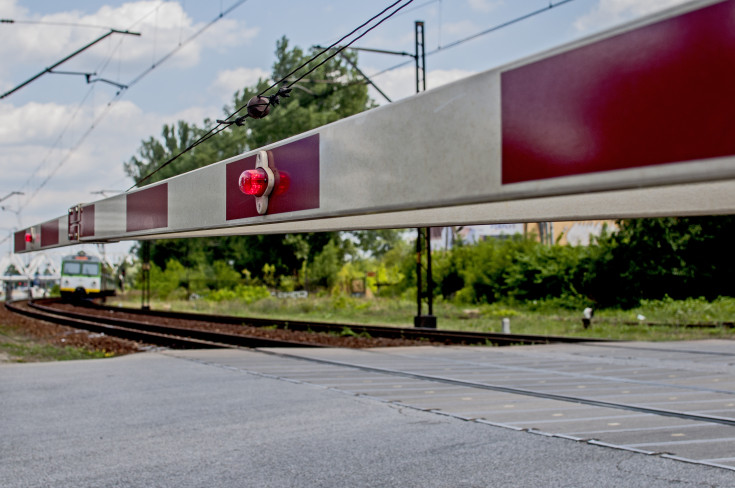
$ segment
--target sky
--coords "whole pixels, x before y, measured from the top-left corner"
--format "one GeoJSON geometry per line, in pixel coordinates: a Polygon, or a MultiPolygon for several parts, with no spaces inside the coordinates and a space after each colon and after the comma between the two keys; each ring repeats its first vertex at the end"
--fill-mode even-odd
{"type": "MultiPolygon", "coordinates": [[[[72,205],[95,201],[128,188],[134,183],[124,173],[123,164],[137,153],[142,140],[159,136],[163,125],[183,120],[200,125],[205,118],[222,118],[235,91],[269,76],[276,41],[283,36],[301,48],[332,43],[392,3],[388,0],[281,0],[180,0],[174,1],[0,0],[0,93],[9,91],[112,29],[135,32],[141,36],[114,33],[58,67],[54,70],[88,74],[104,80],[88,84],[80,74],[47,74],[0,100],[0,255],[9,251],[11,231],[63,215],[72,205]],[[195,37],[193,36],[215,19],[219,19],[195,37]]],[[[414,51],[414,21],[425,21],[427,82],[429,89],[569,42],[686,1],[682,0],[573,0],[515,24],[450,48],[451,43],[559,1],[539,0],[416,0],[354,44],[361,47],[410,52],[414,51]]],[[[360,52],[359,65],[368,77],[408,60],[411,64],[376,75],[372,80],[394,101],[411,95],[415,89],[413,59],[398,56],[360,52]]],[[[371,88],[371,96],[379,104],[388,103],[371,88]]],[[[130,245],[122,245],[114,252],[124,252],[130,245]]]]}

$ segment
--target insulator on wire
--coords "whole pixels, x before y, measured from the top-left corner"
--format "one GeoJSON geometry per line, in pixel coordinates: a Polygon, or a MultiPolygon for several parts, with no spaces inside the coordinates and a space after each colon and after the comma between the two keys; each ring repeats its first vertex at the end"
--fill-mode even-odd
{"type": "Polygon", "coordinates": [[[254,119],[260,119],[266,116],[270,113],[270,101],[268,98],[260,96],[254,96],[248,101],[247,106],[247,110],[248,116],[254,119]]]}

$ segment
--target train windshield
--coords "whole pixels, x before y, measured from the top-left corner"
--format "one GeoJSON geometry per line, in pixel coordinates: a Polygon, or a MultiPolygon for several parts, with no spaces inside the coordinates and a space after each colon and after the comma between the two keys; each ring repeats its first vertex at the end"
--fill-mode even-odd
{"type": "Polygon", "coordinates": [[[63,263],[62,274],[67,275],[72,275],[95,276],[99,275],[99,263],[69,261],[63,263]]]}

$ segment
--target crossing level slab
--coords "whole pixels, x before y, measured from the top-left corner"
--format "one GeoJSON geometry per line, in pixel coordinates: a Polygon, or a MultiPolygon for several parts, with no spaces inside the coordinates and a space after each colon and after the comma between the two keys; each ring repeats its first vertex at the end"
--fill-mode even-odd
{"type": "Polygon", "coordinates": [[[732,341],[715,340],[674,343],[620,343],[529,346],[507,348],[455,347],[388,348],[367,350],[326,349],[270,349],[260,351],[176,351],[169,354],[292,382],[312,384],[406,407],[461,419],[614,447],[735,469],[735,352],[732,341]]]}

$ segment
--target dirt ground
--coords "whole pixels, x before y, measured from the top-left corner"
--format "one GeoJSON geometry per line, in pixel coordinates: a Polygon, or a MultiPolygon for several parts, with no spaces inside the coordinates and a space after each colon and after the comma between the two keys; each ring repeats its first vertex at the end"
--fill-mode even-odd
{"type": "MultiPolygon", "coordinates": [[[[154,346],[143,344],[128,340],[54,324],[9,312],[0,302],[0,362],[13,362],[18,361],[1,350],[3,343],[31,342],[37,344],[49,344],[61,348],[67,346],[101,352],[108,357],[127,354],[149,349],[154,346]]],[[[372,337],[365,337],[335,334],[317,333],[254,327],[148,317],[147,321],[164,325],[176,325],[180,327],[202,329],[231,334],[246,335],[332,347],[364,348],[377,347],[394,347],[428,345],[426,341],[372,337]]],[[[86,309],[84,313],[104,315],[114,314],[116,318],[124,318],[130,320],[141,320],[141,317],[120,312],[98,311],[86,309]]],[[[58,308],[73,309],[73,305],[63,304],[55,304],[58,308]]],[[[41,360],[32,357],[22,359],[32,361],[41,360]]]]}
{"type": "MultiPolygon", "coordinates": [[[[0,334],[0,342],[16,342],[29,339],[34,343],[49,344],[59,347],[69,346],[102,352],[109,356],[116,356],[141,351],[145,346],[136,342],[58,325],[12,313],[5,308],[4,303],[0,303],[0,325],[6,333],[0,334]]],[[[7,361],[11,359],[5,354],[0,354],[0,361],[7,361]]]]}
{"type": "Polygon", "coordinates": [[[273,327],[257,327],[245,325],[238,325],[150,316],[146,317],[117,310],[99,310],[91,308],[80,309],[71,304],[57,303],[52,306],[63,310],[68,310],[106,317],[112,316],[117,319],[122,319],[166,326],[171,326],[229,334],[295,342],[305,344],[332,347],[356,348],[395,347],[418,346],[429,345],[430,342],[405,339],[363,336],[356,334],[313,332],[283,329],[277,329],[273,327]]]}

